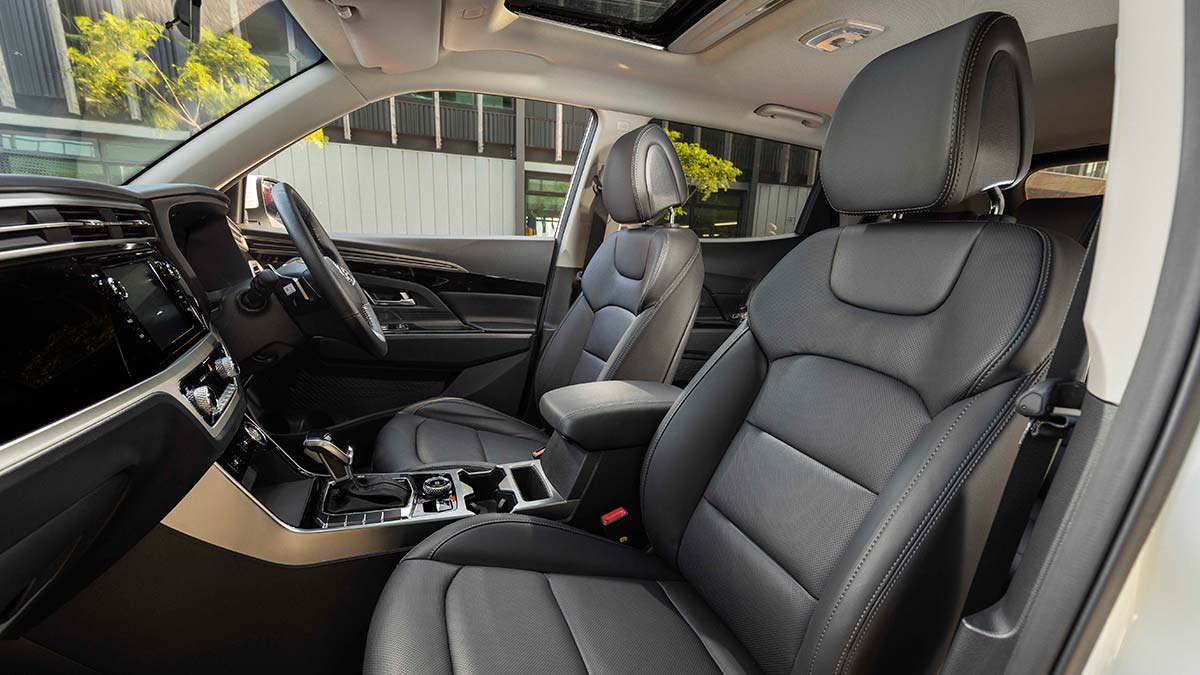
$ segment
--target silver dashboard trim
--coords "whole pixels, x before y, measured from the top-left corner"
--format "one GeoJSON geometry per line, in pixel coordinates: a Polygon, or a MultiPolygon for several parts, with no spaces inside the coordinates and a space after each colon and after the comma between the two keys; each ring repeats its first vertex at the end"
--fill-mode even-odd
{"type": "Polygon", "coordinates": [[[415,519],[320,529],[301,529],[283,522],[215,462],[193,488],[161,522],[165,526],[212,545],[268,562],[288,566],[302,566],[331,563],[336,561],[403,551],[413,546],[440,527],[465,516],[455,511],[453,515],[433,514],[415,519]]]}
{"type": "MultiPolygon", "coordinates": [[[[83,220],[10,225],[0,225],[0,234],[6,234],[14,232],[31,231],[77,227],[91,227],[98,230],[102,228],[117,227],[125,225],[150,227],[154,226],[148,220],[141,219],[126,221],[81,221],[83,220]]],[[[124,241],[124,239],[114,239],[108,241],[124,241]]]]}
{"type": "Polygon", "coordinates": [[[215,438],[223,434],[233,418],[231,411],[237,408],[241,395],[241,389],[212,426],[202,418],[180,391],[180,380],[201,364],[220,343],[214,334],[210,333],[163,370],[137,384],[57,421],[0,445],[0,476],[52,450],[78,435],[153,396],[165,394],[175,399],[215,438]]]}
{"type": "MultiPolygon", "coordinates": [[[[331,563],[343,560],[405,551],[448,523],[473,516],[465,507],[465,501],[472,491],[450,471],[459,498],[459,507],[451,511],[398,520],[323,529],[295,527],[282,521],[218,464],[214,463],[193,488],[161,522],[165,526],[212,545],[268,562],[288,566],[302,566],[331,563]]],[[[556,503],[563,503],[562,498],[547,479],[538,461],[527,461],[505,466],[532,465],[546,483],[551,497],[535,501],[520,500],[514,512],[525,512],[556,503]]],[[[501,484],[504,489],[517,490],[510,473],[501,484]]]]}
{"type": "Polygon", "coordinates": [[[141,244],[146,244],[156,241],[158,237],[139,237],[137,238],[111,239],[97,241],[75,242],[52,244],[36,245],[29,247],[4,251],[0,251],[0,262],[17,259],[47,255],[58,253],[105,248],[111,248],[115,251],[129,250],[141,244]]]}

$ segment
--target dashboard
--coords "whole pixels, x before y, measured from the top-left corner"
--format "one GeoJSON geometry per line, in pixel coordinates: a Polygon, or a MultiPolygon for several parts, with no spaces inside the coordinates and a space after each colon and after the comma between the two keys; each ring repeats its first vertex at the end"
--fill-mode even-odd
{"type": "Polygon", "coordinates": [[[79,180],[0,175],[0,300],[8,314],[0,339],[0,411],[0,509],[13,516],[0,534],[0,636],[17,634],[64,602],[133,546],[170,511],[236,437],[246,408],[236,365],[214,325],[212,291],[250,276],[224,218],[229,204],[224,194],[198,186],[174,185],[127,189],[79,180]],[[215,238],[228,256],[198,277],[183,250],[197,240],[215,238]]]}

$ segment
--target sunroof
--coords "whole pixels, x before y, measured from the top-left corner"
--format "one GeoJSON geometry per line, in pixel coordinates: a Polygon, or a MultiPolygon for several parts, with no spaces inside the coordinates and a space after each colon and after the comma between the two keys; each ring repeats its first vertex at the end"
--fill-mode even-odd
{"type": "Polygon", "coordinates": [[[515,13],[533,16],[659,46],[666,46],[723,0],[505,0],[505,7],[515,13]]]}

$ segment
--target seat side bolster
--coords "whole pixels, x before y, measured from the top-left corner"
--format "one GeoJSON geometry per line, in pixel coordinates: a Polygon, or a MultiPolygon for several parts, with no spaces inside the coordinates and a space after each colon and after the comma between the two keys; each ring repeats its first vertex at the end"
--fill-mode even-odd
{"type": "Polygon", "coordinates": [[[767,361],[747,324],[741,324],[686,387],[664,419],[648,449],[641,480],[641,497],[646,529],[658,555],[675,562],[684,531],[703,493],[735,434],[742,425],[766,375],[767,361]]]}
{"type": "MultiPolygon", "coordinates": [[[[811,621],[793,671],[800,674],[854,672],[872,669],[862,664],[880,653],[936,655],[939,647],[925,641],[944,638],[957,618],[990,528],[969,526],[972,513],[994,513],[1015,456],[1022,425],[1013,421],[1015,399],[1033,377],[1005,382],[948,408],[938,415],[912,446],[887,488],[881,493],[830,578],[811,621]],[[902,606],[905,618],[901,625],[884,620],[902,606]]],[[[900,670],[921,670],[920,664],[889,663],[900,670]]]]}
{"type": "Polygon", "coordinates": [[[398,675],[410,673],[453,673],[448,643],[445,600],[446,592],[460,568],[452,565],[423,560],[403,563],[394,571],[383,590],[370,624],[363,667],[363,675],[398,675]],[[420,620],[413,620],[413,607],[421,607],[420,620]]]}
{"type": "Polygon", "coordinates": [[[404,561],[426,559],[455,565],[500,567],[549,573],[636,578],[656,580],[677,580],[679,575],[659,559],[635,549],[545,519],[511,514],[492,514],[465,519],[442,529],[411,550],[404,561]]]}

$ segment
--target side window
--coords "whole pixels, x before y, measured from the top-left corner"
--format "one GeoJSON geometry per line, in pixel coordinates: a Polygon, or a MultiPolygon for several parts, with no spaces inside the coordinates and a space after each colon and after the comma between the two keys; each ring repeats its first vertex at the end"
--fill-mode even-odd
{"type": "Polygon", "coordinates": [[[420,92],[392,97],[362,107],[298,141],[250,172],[251,176],[265,176],[294,184],[329,231],[343,233],[480,237],[485,236],[555,236],[582,144],[594,114],[588,109],[561,104],[466,92],[420,92]]]}
{"type": "Polygon", "coordinates": [[[1104,194],[1108,165],[1106,161],[1100,161],[1059,166],[1042,169],[1030,175],[1025,182],[1025,199],[1046,198],[1065,198],[1104,194]]]}
{"type": "Polygon", "coordinates": [[[702,238],[759,237],[793,233],[816,176],[819,151],[812,149],[726,131],[677,122],[657,120],[675,142],[692,194],[675,221],[692,229],[702,238]]]}

